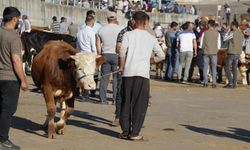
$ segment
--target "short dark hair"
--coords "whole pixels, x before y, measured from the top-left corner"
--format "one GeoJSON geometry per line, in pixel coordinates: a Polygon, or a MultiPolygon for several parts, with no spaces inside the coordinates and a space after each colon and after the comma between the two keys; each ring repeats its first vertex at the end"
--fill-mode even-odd
{"type": "Polygon", "coordinates": [[[57,17],[55,16],[53,16],[52,19],[53,21],[57,21],[57,17]]]}
{"type": "Polygon", "coordinates": [[[236,27],[237,29],[239,27],[239,23],[237,21],[233,21],[231,24],[231,25],[236,27]]]}
{"type": "Polygon", "coordinates": [[[187,22],[183,24],[182,27],[183,30],[187,30],[189,26],[190,22],[187,22]]]}
{"type": "Polygon", "coordinates": [[[208,22],[208,26],[209,25],[212,27],[216,26],[215,25],[215,21],[213,20],[209,20],[208,22]]]}
{"type": "Polygon", "coordinates": [[[91,21],[95,19],[94,18],[92,15],[87,15],[85,21],[86,24],[91,21]]]}
{"type": "Polygon", "coordinates": [[[89,10],[88,12],[87,10],[86,16],[93,15],[95,15],[95,11],[91,10],[89,10]]]}
{"type": "Polygon", "coordinates": [[[141,11],[139,11],[135,12],[135,14],[133,15],[133,19],[134,19],[137,25],[143,25],[147,22],[146,21],[148,18],[147,14],[141,11]]]}
{"type": "Polygon", "coordinates": [[[15,17],[20,17],[21,15],[20,11],[15,7],[6,7],[3,12],[3,22],[5,22],[5,23],[10,21],[15,17]]]}
{"type": "Polygon", "coordinates": [[[174,21],[173,21],[170,26],[171,28],[179,26],[178,25],[178,23],[174,21]]]}

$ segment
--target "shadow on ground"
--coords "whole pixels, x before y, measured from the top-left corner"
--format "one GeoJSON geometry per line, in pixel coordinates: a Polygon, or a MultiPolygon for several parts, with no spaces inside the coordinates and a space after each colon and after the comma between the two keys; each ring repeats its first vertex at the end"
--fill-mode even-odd
{"type": "Polygon", "coordinates": [[[111,121],[106,119],[98,116],[92,115],[88,112],[81,111],[77,110],[75,110],[73,114],[73,116],[79,117],[80,118],[89,120],[100,123],[104,124],[109,125],[113,122],[111,121]]]}
{"type": "MultiPolygon", "coordinates": [[[[43,134],[38,133],[38,131],[44,131],[42,125],[34,122],[25,118],[14,116],[12,122],[12,126],[13,128],[27,132],[31,134],[33,134],[44,137],[47,137],[46,134],[47,133],[43,134]]],[[[120,133],[105,128],[97,127],[95,123],[88,122],[84,121],[74,120],[75,119],[70,119],[67,121],[67,125],[70,125],[98,132],[101,134],[113,137],[118,137],[118,134],[120,133]]],[[[92,115],[87,112],[84,112],[77,110],[76,109],[73,115],[80,118],[89,120],[95,122],[110,125],[111,123],[112,122],[108,120],[101,117],[96,116],[92,115]]],[[[57,121],[61,118],[55,117],[55,121],[57,121]]]]}
{"type": "Polygon", "coordinates": [[[243,129],[239,128],[232,127],[228,127],[228,132],[219,131],[211,129],[199,127],[188,125],[180,125],[182,126],[186,127],[185,128],[195,132],[207,135],[211,135],[213,136],[229,138],[245,142],[250,142],[250,131],[248,130],[243,129]]]}
{"type": "Polygon", "coordinates": [[[36,132],[39,131],[43,130],[43,126],[40,124],[34,122],[30,120],[16,116],[13,116],[12,121],[12,127],[19,130],[22,130],[29,133],[44,137],[46,137],[46,136],[44,133],[43,135],[36,132]]]}

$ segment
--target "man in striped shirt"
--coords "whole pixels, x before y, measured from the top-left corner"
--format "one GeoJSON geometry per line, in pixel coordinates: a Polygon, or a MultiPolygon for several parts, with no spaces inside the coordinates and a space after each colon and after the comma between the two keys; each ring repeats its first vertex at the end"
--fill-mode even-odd
{"type": "Polygon", "coordinates": [[[60,29],[60,23],[57,21],[57,17],[55,16],[53,16],[52,21],[53,21],[51,25],[51,31],[55,33],[59,33],[60,29]]]}

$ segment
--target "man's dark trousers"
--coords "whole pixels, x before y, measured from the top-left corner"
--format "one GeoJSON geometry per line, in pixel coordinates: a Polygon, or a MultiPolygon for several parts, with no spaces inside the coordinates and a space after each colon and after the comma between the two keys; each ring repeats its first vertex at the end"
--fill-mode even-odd
{"type": "Polygon", "coordinates": [[[17,109],[18,100],[20,91],[20,85],[18,81],[11,81],[3,80],[1,81],[0,82],[0,142],[4,142],[4,141],[8,140],[9,136],[8,136],[11,123],[12,116],[13,116],[17,109]]]}
{"type": "Polygon", "coordinates": [[[120,122],[121,128],[123,132],[129,134],[131,138],[132,137],[138,136],[142,127],[145,117],[148,105],[149,99],[149,79],[137,76],[133,76],[135,77],[123,77],[122,80],[122,100],[121,107],[120,122]]]}

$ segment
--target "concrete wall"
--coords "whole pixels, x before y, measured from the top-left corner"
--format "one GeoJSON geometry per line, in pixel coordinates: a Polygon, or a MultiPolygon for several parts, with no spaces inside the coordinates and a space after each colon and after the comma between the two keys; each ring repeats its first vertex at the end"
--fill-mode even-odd
{"type": "Polygon", "coordinates": [[[0,0],[0,16],[2,16],[2,13],[5,7],[10,6],[14,6],[18,8],[21,12],[23,14],[27,14],[31,19],[33,24],[42,25],[44,21],[43,19],[44,19],[42,14],[41,7],[41,0],[0,0]]]}
{"type": "MultiPolygon", "coordinates": [[[[48,3],[41,2],[41,0],[0,0],[0,12],[3,12],[3,9],[8,6],[14,6],[18,8],[22,13],[28,15],[31,21],[32,25],[43,26],[48,26],[51,22],[51,20],[52,16],[56,16],[59,18],[63,16],[67,17],[68,21],[72,21],[77,24],[81,25],[84,21],[85,15],[87,11],[87,10],[79,7],[65,6],[59,5],[55,5],[48,3]]],[[[154,22],[159,22],[165,24],[167,24],[173,21],[177,22],[182,23],[186,21],[193,21],[196,17],[197,16],[188,15],[166,14],[153,14],[149,13],[151,20],[150,18],[150,23],[152,26],[154,22]]],[[[99,10],[95,10],[97,15],[97,20],[104,24],[106,23],[106,17],[107,11],[99,10]]],[[[126,26],[127,22],[127,20],[123,18],[125,17],[123,16],[118,16],[118,20],[121,25],[126,26]]]]}

